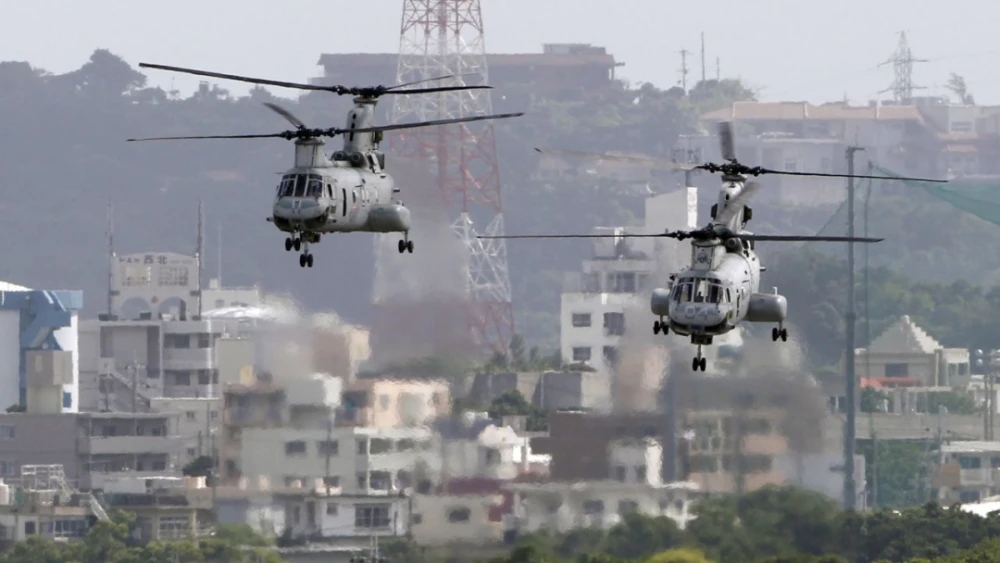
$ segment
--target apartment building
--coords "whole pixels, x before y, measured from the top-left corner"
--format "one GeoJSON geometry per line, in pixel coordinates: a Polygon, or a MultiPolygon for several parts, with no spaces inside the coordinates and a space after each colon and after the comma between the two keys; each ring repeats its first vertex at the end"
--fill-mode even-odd
{"type": "Polygon", "coordinates": [[[944,505],[950,505],[956,503],[974,503],[1000,494],[1000,442],[968,441],[941,444],[938,467],[932,473],[931,486],[938,489],[938,502],[944,505]]]}

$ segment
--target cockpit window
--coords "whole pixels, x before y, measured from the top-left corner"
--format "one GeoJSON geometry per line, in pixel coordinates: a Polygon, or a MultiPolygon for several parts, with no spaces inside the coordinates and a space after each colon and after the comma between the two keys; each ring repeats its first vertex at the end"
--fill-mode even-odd
{"type": "Polygon", "coordinates": [[[716,304],[721,302],[724,295],[724,287],[714,279],[684,278],[680,282],[675,288],[671,297],[674,301],[679,302],[712,303],[716,304]]]}
{"type": "Polygon", "coordinates": [[[308,188],[306,194],[307,197],[319,198],[322,195],[323,187],[322,177],[314,174],[308,174],[308,188]]]}
{"type": "Polygon", "coordinates": [[[278,197],[289,197],[293,195],[295,179],[295,174],[287,174],[289,175],[284,175],[278,189],[278,197]]]}
{"type": "Polygon", "coordinates": [[[302,174],[298,174],[296,178],[294,197],[304,197],[306,189],[306,176],[302,174]]]}

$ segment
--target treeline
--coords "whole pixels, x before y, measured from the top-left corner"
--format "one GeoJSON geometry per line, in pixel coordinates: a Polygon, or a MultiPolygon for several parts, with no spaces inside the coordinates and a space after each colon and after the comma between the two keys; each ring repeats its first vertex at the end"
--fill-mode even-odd
{"type": "MultiPolygon", "coordinates": [[[[1000,562],[1000,516],[994,515],[985,518],[953,508],[944,508],[931,504],[901,511],[887,510],[865,513],[840,511],[834,502],[821,495],[788,487],[769,487],[735,498],[726,496],[706,499],[695,508],[697,518],[681,531],[671,519],[630,515],[610,530],[582,529],[563,535],[536,533],[521,537],[506,555],[490,559],[489,563],[583,562],[590,563],[696,563],[700,562],[799,563],[939,562],[943,563],[1000,562]]],[[[434,550],[395,545],[390,559],[396,563],[429,563],[439,561],[434,550]]]]}

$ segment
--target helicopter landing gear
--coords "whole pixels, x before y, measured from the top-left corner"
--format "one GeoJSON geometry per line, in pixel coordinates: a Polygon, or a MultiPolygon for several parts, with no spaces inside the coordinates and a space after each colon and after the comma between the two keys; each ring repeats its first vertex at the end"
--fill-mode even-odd
{"type": "Polygon", "coordinates": [[[668,334],[669,327],[669,323],[666,322],[661,319],[661,320],[654,321],[653,328],[653,333],[658,334],[662,332],[664,335],[668,334]]]}
{"type": "Polygon", "coordinates": [[[788,334],[787,329],[782,327],[780,326],[772,329],[772,341],[776,341],[780,338],[783,342],[787,341],[788,334]]]}
{"type": "Polygon", "coordinates": [[[302,242],[300,238],[296,236],[286,238],[284,246],[286,251],[290,251],[294,248],[298,252],[301,248],[302,242]]]}
{"type": "MultiPolygon", "coordinates": [[[[307,242],[303,244],[304,248],[299,260],[300,267],[306,268],[304,267],[313,268],[313,256],[309,252],[309,243],[307,242]]],[[[300,242],[297,238],[296,243],[300,242]]],[[[297,250],[299,245],[296,245],[297,250]]]]}
{"type": "Polygon", "coordinates": [[[405,233],[403,240],[398,241],[398,250],[401,254],[405,252],[413,253],[414,246],[413,241],[408,239],[408,233],[405,233]]]}
{"type": "Polygon", "coordinates": [[[707,365],[707,359],[702,356],[702,346],[698,344],[698,350],[697,355],[692,361],[692,367],[693,371],[700,371],[705,372],[707,365]]]}

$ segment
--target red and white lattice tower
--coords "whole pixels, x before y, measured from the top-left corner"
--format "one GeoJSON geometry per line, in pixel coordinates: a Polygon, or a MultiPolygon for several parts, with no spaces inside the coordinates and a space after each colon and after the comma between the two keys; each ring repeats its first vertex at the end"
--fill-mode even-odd
{"type": "MultiPolygon", "coordinates": [[[[435,176],[442,202],[453,219],[452,228],[467,253],[465,265],[468,327],[476,343],[487,351],[506,350],[514,331],[511,294],[505,243],[503,239],[478,239],[476,235],[502,235],[504,231],[500,178],[492,121],[476,122],[409,130],[394,135],[391,140],[396,155],[424,160],[435,176]]],[[[488,85],[487,65],[480,0],[404,0],[397,84],[451,75],[457,77],[426,85],[488,85]]],[[[395,97],[391,120],[396,123],[492,114],[490,90],[481,89],[395,97]]],[[[419,239],[416,252],[405,259],[420,260],[419,239]]],[[[378,245],[383,250],[395,252],[392,244],[378,245]]]]}

